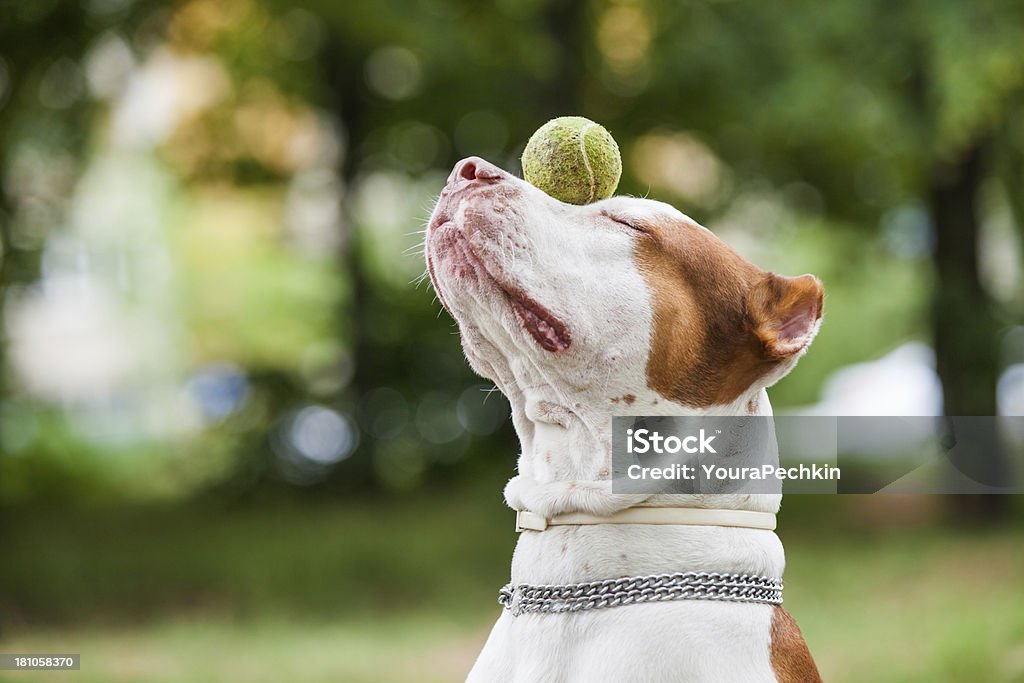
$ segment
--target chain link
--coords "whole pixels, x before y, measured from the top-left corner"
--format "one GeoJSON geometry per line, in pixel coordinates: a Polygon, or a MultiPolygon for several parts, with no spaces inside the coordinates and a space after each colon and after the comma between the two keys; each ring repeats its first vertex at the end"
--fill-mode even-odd
{"type": "Polygon", "coordinates": [[[575,584],[553,585],[506,584],[499,592],[498,602],[515,616],[526,612],[555,613],[572,612],[640,603],[679,600],[716,600],[776,604],[781,604],[783,585],[780,578],[745,574],[733,574],[713,572],[688,572],[613,579],[575,584]]]}

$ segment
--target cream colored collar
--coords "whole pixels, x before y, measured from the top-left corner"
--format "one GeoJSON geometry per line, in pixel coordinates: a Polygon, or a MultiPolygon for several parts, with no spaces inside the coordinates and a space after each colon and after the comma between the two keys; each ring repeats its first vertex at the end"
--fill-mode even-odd
{"type": "Polygon", "coordinates": [[[551,526],[573,525],[627,524],[660,525],[712,526],[747,528],[774,531],[776,527],[776,515],[772,513],[743,510],[663,507],[630,507],[607,516],[600,516],[583,513],[567,513],[548,518],[527,510],[516,511],[516,531],[543,531],[551,526]]]}

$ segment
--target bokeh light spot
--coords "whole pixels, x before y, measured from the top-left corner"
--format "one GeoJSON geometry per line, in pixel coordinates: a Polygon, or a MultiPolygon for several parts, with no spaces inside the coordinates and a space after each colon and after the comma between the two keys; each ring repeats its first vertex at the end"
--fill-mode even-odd
{"type": "Polygon", "coordinates": [[[692,135],[684,132],[655,132],[639,137],[633,148],[633,168],[642,182],[653,188],[670,192],[676,196],[694,202],[706,201],[714,197],[720,186],[723,173],[722,164],[708,146],[692,135]]]}
{"type": "Polygon", "coordinates": [[[509,417],[511,412],[509,404],[504,395],[491,385],[477,384],[468,388],[459,396],[456,407],[456,414],[459,422],[466,431],[475,436],[485,436],[491,434],[501,427],[509,417]]]}
{"type": "Polygon", "coordinates": [[[325,465],[339,462],[350,455],[356,443],[356,439],[353,427],[350,421],[335,410],[322,406],[310,406],[298,412],[292,419],[289,434],[292,445],[299,454],[316,463],[325,465]]]}
{"type": "Polygon", "coordinates": [[[431,392],[424,395],[416,410],[415,423],[417,430],[424,440],[434,444],[445,444],[455,440],[462,435],[464,429],[457,417],[451,396],[443,392],[431,392]]]}
{"type": "Polygon", "coordinates": [[[419,58],[411,51],[406,48],[398,46],[387,46],[378,49],[371,54],[366,63],[365,70],[366,81],[372,90],[382,97],[392,100],[404,100],[416,94],[421,86],[422,69],[419,58]]]}
{"type": "Polygon", "coordinates": [[[47,68],[40,82],[38,94],[40,102],[46,107],[53,109],[66,109],[77,103],[83,93],[83,82],[81,70],[75,61],[67,57],[58,59],[47,68]]]}

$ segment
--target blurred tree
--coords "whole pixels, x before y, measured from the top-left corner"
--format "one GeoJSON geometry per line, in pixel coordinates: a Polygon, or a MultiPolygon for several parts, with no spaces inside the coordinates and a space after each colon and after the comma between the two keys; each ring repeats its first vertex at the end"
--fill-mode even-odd
{"type": "MultiPolygon", "coordinates": [[[[57,175],[54,168],[22,169],[22,178],[15,178],[14,157],[17,145],[36,145],[51,154],[63,151],[65,160],[74,160],[84,145],[88,114],[79,102],[45,102],[44,78],[60,79],[60,65],[68,71],[66,78],[73,81],[80,77],[73,69],[95,29],[86,22],[83,8],[76,4],[40,6],[8,1],[0,3],[0,13],[5,19],[0,25],[0,176],[3,182],[0,188],[0,321],[4,320],[4,306],[15,285],[27,285],[37,278],[41,243],[45,235],[31,234],[37,230],[46,231],[54,226],[31,220],[29,203],[36,202],[36,208],[56,209],[66,197],[67,185],[60,187],[49,174],[57,175]],[[40,174],[34,187],[25,187],[31,179],[23,177],[33,170],[40,174]],[[40,41],[38,35],[60,36],[54,41],[40,41]]],[[[0,397],[8,394],[8,368],[4,362],[6,343],[5,335],[0,334],[0,397]]],[[[56,84],[60,87],[82,87],[80,82],[74,85],[56,84]]]]}
{"type": "MultiPolygon", "coordinates": [[[[158,257],[179,258],[180,278],[163,282],[165,300],[181,304],[195,338],[186,347],[187,365],[170,392],[191,392],[212,378],[205,363],[222,364],[242,378],[238,395],[249,399],[241,415],[212,415],[200,433],[192,429],[197,414],[186,409],[171,417],[176,434],[145,432],[145,419],[134,421],[123,403],[148,403],[157,392],[150,376],[127,382],[113,399],[101,389],[76,401],[36,395],[17,383],[5,353],[9,339],[5,327],[0,340],[0,494],[45,498],[152,495],[166,483],[186,493],[220,475],[212,463],[239,462],[246,482],[254,468],[266,472],[271,428],[286,412],[323,398],[304,381],[332,361],[337,327],[331,306],[340,279],[332,260],[308,255],[309,245],[282,245],[282,191],[298,166],[316,165],[327,127],[301,103],[310,80],[296,76],[308,46],[290,44],[311,22],[303,13],[270,18],[254,3],[178,3],[109,1],[0,4],[0,177],[0,322],[8,324],[1,307],[43,280],[40,264],[48,240],[66,241],[83,219],[95,221],[93,234],[76,244],[80,275],[109,276],[111,262],[118,264],[119,294],[136,298],[152,272],[141,266],[130,242],[161,241],[165,227],[173,233],[158,257]],[[117,223],[131,198],[116,195],[148,192],[127,179],[104,186],[85,203],[89,216],[73,215],[70,199],[82,191],[81,175],[113,155],[120,161],[105,166],[125,175],[155,169],[189,188],[187,200],[175,193],[173,212],[163,203],[144,217],[159,226],[157,235],[117,223]],[[200,106],[183,115],[174,107],[191,96],[200,106]],[[16,443],[22,457],[5,458],[6,445],[16,443]],[[104,418],[120,435],[104,439],[104,418]],[[125,128],[143,135],[126,143],[125,128]],[[116,260],[103,250],[123,247],[116,260]],[[130,94],[135,108],[119,107],[130,94]],[[180,92],[182,83],[203,92],[180,92]],[[236,92],[230,76],[244,85],[236,92]],[[225,106],[214,106],[228,93],[225,106]]],[[[222,383],[202,400],[224,400],[222,383]]],[[[76,336],[47,340],[47,344],[75,344],[76,336]]],[[[128,354],[143,356],[144,338],[128,354]]],[[[158,319],[162,311],[142,311],[158,319]]]]}
{"type": "MultiPolygon", "coordinates": [[[[146,39],[157,26],[144,26],[158,2],[147,0],[131,3],[99,3],[61,2],[24,3],[13,0],[0,0],[0,119],[0,418],[17,392],[8,360],[7,307],[15,296],[38,279],[45,240],[60,226],[73,188],[83,168],[96,104],[89,93],[83,58],[98,36],[117,28],[146,39]]],[[[68,473],[53,463],[33,463],[43,482],[40,488],[66,482],[68,473]]],[[[4,439],[0,432],[0,456],[4,455],[4,439]]]]}

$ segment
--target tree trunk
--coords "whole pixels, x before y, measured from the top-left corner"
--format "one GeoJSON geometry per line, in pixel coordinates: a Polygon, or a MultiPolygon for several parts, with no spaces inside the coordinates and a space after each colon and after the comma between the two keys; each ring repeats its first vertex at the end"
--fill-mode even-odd
{"type": "MultiPolygon", "coordinates": [[[[353,194],[363,158],[362,142],[368,131],[368,95],[363,79],[363,64],[369,55],[358,49],[352,50],[341,41],[329,40],[323,51],[322,63],[330,89],[329,106],[341,123],[345,136],[344,151],[338,170],[342,185],[342,217],[344,234],[339,261],[349,285],[349,296],[343,304],[342,318],[348,324],[344,332],[353,365],[353,372],[346,392],[355,407],[378,383],[380,364],[387,361],[371,337],[372,312],[378,305],[363,262],[360,228],[351,210],[353,194]]],[[[375,443],[364,435],[357,451],[344,465],[334,469],[326,483],[328,488],[354,489],[373,485],[373,460],[375,456],[375,443]]]]}
{"type": "Polygon", "coordinates": [[[558,53],[556,70],[542,88],[543,98],[540,103],[541,115],[548,118],[570,115],[580,111],[580,93],[585,76],[585,56],[587,36],[587,2],[583,0],[556,0],[547,7],[544,16],[545,26],[556,42],[558,53]]]}
{"type": "MultiPolygon", "coordinates": [[[[998,360],[993,305],[981,282],[978,259],[979,223],[977,198],[985,167],[985,141],[978,140],[954,162],[939,165],[933,170],[928,195],[928,208],[935,235],[933,262],[936,281],[932,317],[936,367],[942,385],[945,414],[950,416],[995,415],[998,360]]],[[[996,484],[1003,482],[1007,471],[1005,458],[993,429],[986,448],[963,448],[971,453],[969,462],[954,450],[950,458],[960,471],[981,483],[996,484]]],[[[1001,516],[1007,509],[1003,495],[956,495],[952,501],[955,514],[962,521],[989,521],[1001,516]]]]}

